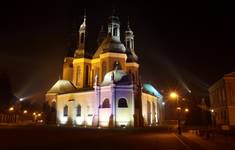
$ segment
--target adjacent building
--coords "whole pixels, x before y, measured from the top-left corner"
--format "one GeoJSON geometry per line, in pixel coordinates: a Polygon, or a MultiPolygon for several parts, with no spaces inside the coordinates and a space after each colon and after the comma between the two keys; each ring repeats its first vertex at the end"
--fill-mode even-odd
{"type": "Polygon", "coordinates": [[[130,127],[153,126],[158,125],[161,119],[161,109],[162,97],[152,85],[148,84],[142,84],[140,79],[138,58],[135,52],[134,41],[134,34],[128,23],[125,33],[124,45],[122,42],[120,37],[121,35],[119,18],[114,15],[108,18],[107,29],[102,28],[98,37],[97,48],[92,56],[87,55],[87,39],[86,16],[85,16],[77,34],[78,38],[78,44],[73,56],[64,58],[63,71],[63,75],[62,79],[58,80],[46,94],[46,101],[48,105],[48,109],[47,114],[48,122],[60,125],[64,125],[100,127],[130,127]]]}
{"type": "Polygon", "coordinates": [[[219,80],[212,85],[209,89],[209,94],[210,98],[211,108],[212,121],[214,125],[221,127],[226,126],[232,128],[234,128],[235,126],[235,72],[231,72],[233,73],[226,74],[219,80]]]}

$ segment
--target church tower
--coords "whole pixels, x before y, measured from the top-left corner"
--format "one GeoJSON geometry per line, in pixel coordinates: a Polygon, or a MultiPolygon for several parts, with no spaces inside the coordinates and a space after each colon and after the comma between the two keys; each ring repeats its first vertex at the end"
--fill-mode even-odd
{"type": "Polygon", "coordinates": [[[120,25],[119,18],[117,16],[113,15],[109,17],[108,28],[108,35],[110,36],[117,41],[120,41],[120,25]]]}
{"type": "Polygon", "coordinates": [[[138,76],[139,71],[138,71],[139,69],[138,58],[136,54],[135,55],[134,44],[134,35],[132,30],[131,30],[129,21],[128,20],[127,30],[126,28],[125,35],[125,42],[127,58],[127,68],[126,68],[128,72],[132,77],[134,85],[135,84],[139,83],[138,82],[139,77],[138,76]]]}
{"type": "Polygon", "coordinates": [[[129,50],[133,51],[134,49],[134,35],[132,30],[131,30],[129,21],[128,20],[127,30],[125,32],[125,39],[126,49],[129,50]]]}
{"type": "Polygon", "coordinates": [[[74,55],[73,64],[73,79],[72,81],[74,85],[78,88],[84,88],[91,87],[91,82],[90,78],[91,70],[91,62],[87,55],[86,50],[86,37],[87,33],[86,18],[86,13],[84,13],[84,17],[83,22],[80,26],[79,30],[78,35],[79,38],[77,44],[78,42],[77,48],[74,55]]]}
{"type": "Polygon", "coordinates": [[[78,39],[77,51],[76,49],[74,56],[76,58],[81,58],[85,57],[85,53],[86,37],[86,14],[84,14],[84,18],[83,22],[80,26],[79,31],[79,36],[78,34],[79,38],[78,37],[79,41],[78,39]]]}

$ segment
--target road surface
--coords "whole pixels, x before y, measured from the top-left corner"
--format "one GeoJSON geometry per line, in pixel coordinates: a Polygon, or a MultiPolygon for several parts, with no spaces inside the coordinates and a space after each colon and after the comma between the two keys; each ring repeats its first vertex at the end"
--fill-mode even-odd
{"type": "Polygon", "coordinates": [[[48,150],[46,149],[57,150],[61,149],[68,150],[78,150],[82,149],[86,150],[90,149],[97,150],[154,150],[158,149],[167,150],[193,150],[204,149],[200,143],[193,141],[169,131],[161,129],[114,129],[110,130],[106,129],[85,129],[73,128],[39,127],[9,127],[7,128],[0,128],[0,150],[20,149],[24,150],[29,149],[35,150],[34,149],[48,150]]]}

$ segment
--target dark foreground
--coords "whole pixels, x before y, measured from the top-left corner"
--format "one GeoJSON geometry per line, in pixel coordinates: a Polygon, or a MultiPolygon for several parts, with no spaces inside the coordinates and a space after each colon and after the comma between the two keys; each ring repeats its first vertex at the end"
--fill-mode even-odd
{"type": "Polygon", "coordinates": [[[40,127],[0,127],[0,150],[19,149],[25,150],[28,149],[39,149],[43,150],[47,149],[56,150],[60,149],[69,150],[89,149],[100,150],[120,150],[127,149],[131,150],[133,149],[137,150],[162,149],[164,150],[169,149],[179,150],[200,149],[219,149],[222,147],[221,144],[216,145],[215,143],[208,141],[204,140],[193,135],[187,133],[183,133],[183,136],[179,136],[173,132],[167,130],[162,128],[150,129],[115,129],[111,130],[105,129],[84,129],[74,128],[40,127]]]}

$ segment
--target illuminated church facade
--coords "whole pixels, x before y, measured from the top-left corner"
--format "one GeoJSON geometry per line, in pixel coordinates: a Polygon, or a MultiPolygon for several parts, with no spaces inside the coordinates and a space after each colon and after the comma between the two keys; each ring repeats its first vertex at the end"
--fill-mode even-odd
{"type": "Polygon", "coordinates": [[[47,119],[49,123],[53,123],[59,125],[69,125],[85,127],[131,127],[154,126],[159,124],[162,119],[162,100],[163,98],[155,88],[149,84],[142,84],[140,80],[138,58],[135,52],[134,41],[134,35],[128,23],[125,33],[124,45],[121,41],[120,36],[120,26],[119,17],[112,15],[108,20],[107,31],[101,30],[98,39],[98,48],[95,52],[92,57],[87,56],[86,48],[87,38],[86,15],[77,33],[78,39],[78,45],[73,57],[65,57],[63,67],[63,75],[62,79],[58,80],[46,94],[46,103],[48,104],[47,119]]]}

